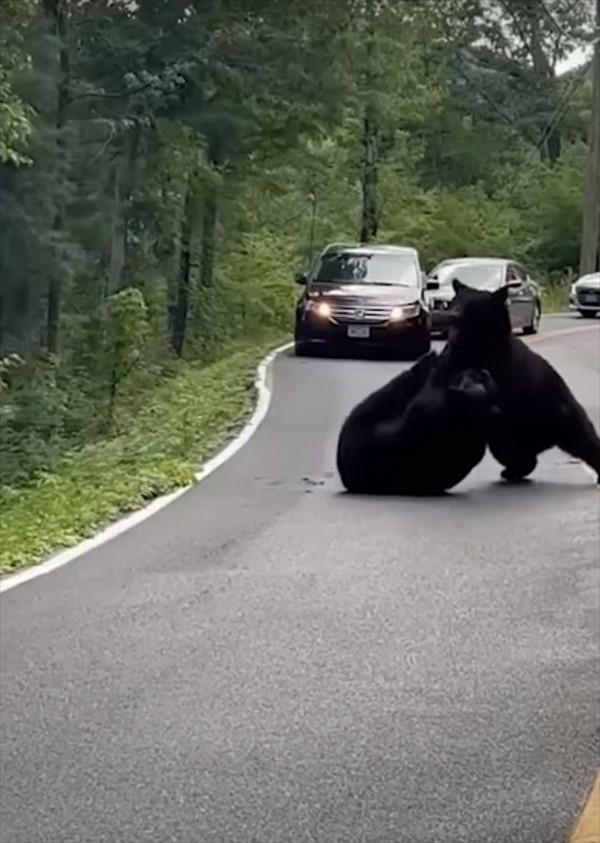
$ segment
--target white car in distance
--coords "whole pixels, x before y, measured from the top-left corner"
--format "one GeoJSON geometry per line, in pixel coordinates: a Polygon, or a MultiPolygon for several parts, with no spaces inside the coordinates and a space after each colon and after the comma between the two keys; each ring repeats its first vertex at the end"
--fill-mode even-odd
{"type": "Polygon", "coordinates": [[[582,276],[572,285],[570,295],[570,308],[579,312],[583,317],[590,318],[595,318],[600,311],[600,272],[587,274],[582,276]]]}

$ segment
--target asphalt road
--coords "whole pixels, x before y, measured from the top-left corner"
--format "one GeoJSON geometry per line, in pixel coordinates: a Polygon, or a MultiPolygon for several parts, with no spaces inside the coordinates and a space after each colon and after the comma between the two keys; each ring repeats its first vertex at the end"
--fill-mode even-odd
{"type": "MultiPolygon", "coordinates": [[[[359,398],[398,371],[395,363],[297,359],[284,356],[275,363],[275,395],[269,415],[249,444],[215,474],[148,521],[64,568],[1,595],[1,839],[3,843],[367,843],[562,843],[598,761],[599,643],[599,495],[591,477],[562,453],[545,454],[532,484],[514,489],[497,483],[498,466],[488,457],[450,497],[434,500],[353,498],[341,493],[332,460],[341,418],[359,398]]],[[[599,424],[600,408],[600,329],[541,342],[538,349],[556,364],[599,424]]],[[[576,319],[548,319],[545,331],[588,325],[576,319]]]]}

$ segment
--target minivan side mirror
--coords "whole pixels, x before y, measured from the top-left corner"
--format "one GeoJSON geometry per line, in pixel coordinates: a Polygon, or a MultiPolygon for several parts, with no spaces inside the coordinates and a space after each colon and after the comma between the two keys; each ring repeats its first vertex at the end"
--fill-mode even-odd
{"type": "Polygon", "coordinates": [[[513,279],[509,279],[507,282],[507,287],[510,289],[516,289],[521,287],[523,283],[520,279],[514,278],[513,279]]]}
{"type": "Polygon", "coordinates": [[[433,280],[428,280],[426,283],[425,287],[426,291],[430,291],[439,290],[440,286],[439,281],[433,280]]]}
{"type": "Polygon", "coordinates": [[[297,272],[294,277],[295,283],[300,284],[298,285],[303,285],[307,284],[308,276],[306,272],[297,272]]]}

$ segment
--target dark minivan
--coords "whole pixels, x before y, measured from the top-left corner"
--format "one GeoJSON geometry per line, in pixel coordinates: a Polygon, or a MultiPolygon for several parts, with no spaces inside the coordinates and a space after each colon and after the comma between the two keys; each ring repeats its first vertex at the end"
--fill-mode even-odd
{"type": "Polygon", "coordinates": [[[295,327],[295,354],[302,356],[332,347],[347,347],[359,349],[378,349],[396,352],[405,356],[417,358],[430,349],[429,315],[424,300],[424,279],[417,251],[409,247],[331,244],[322,251],[308,274],[298,275],[296,281],[306,286],[296,306],[295,327]]]}

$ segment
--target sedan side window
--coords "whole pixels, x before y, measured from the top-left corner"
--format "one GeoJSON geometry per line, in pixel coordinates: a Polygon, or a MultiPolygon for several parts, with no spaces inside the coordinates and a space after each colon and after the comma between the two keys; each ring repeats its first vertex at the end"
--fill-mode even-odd
{"type": "Polygon", "coordinates": [[[515,265],[511,264],[507,270],[507,283],[516,282],[524,283],[526,279],[524,274],[520,268],[515,265]]]}

